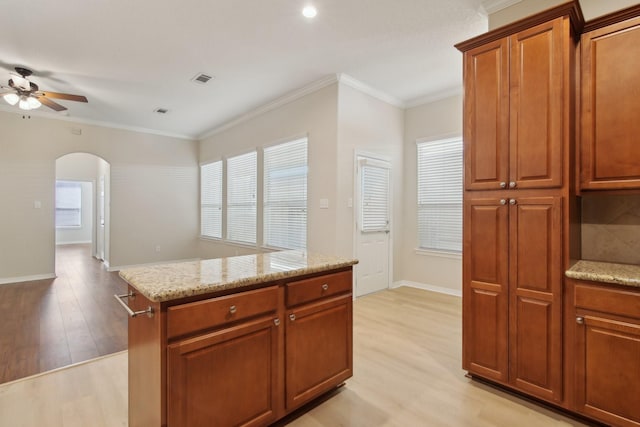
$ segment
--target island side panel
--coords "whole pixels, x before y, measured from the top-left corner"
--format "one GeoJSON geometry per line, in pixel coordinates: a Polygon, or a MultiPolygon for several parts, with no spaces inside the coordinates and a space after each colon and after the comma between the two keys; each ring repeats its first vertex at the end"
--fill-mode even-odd
{"type": "Polygon", "coordinates": [[[132,310],[137,311],[146,310],[149,305],[153,308],[154,316],[140,315],[129,319],[128,326],[128,347],[129,409],[129,427],[143,427],[166,426],[166,409],[163,404],[166,398],[164,359],[165,355],[163,349],[165,342],[163,323],[165,317],[161,310],[160,304],[152,302],[136,291],[135,287],[129,286],[129,291],[133,291],[137,296],[128,298],[128,303],[132,310]]]}

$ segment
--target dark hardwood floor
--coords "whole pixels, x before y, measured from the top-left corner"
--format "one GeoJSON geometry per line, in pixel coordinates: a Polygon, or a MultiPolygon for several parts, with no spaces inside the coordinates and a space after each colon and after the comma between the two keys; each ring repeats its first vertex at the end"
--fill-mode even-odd
{"type": "Polygon", "coordinates": [[[90,256],[90,244],[58,246],[56,252],[56,279],[0,285],[0,383],[6,382],[127,349],[127,315],[112,296],[116,293],[126,293],[126,283],[119,277],[117,272],[107,272],[102,263],[90,256]]]}

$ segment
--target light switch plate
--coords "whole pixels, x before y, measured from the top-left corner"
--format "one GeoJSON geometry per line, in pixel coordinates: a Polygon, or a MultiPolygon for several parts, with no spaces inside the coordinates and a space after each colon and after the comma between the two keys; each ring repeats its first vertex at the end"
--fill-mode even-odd
{"type": "Polygon", "coordinates": [[[41,207],[41,201],[34,201],[34,208],[36,209],[40,209],[41,207]]]}
{"type": "Polygon", "coordinates": [[[321,198],[323,199],[320,199],[320,208],[323,209],[328,209],[329,207],[329,200],[325,198],[321,198]]]}

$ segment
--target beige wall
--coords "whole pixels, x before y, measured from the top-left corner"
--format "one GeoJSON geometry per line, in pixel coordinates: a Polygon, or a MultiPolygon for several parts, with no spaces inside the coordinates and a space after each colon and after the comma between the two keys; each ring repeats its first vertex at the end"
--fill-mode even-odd
{"type": "Polygon", "coordinates": [[[87,152],[101,157],[111,164],[111,197],[110,204],[111,232],[109,237],[112,267],[186,258],[197,256],[198,210],[198,191],[197,142],[36,117],[24,119],[18,114],[0,112],[0,200],[11,209],[0,209],[0,282],[39,277],[49,277],[54,274],[54,196],[55,162],[58,157],[75,152],[87,152]],[[82,135],[71,134],[71,128],[82,128],[82,135]],[[34,201],[41,202],[41,209],[34,208],[34,201]],[[161,245],[161,252],[155,252],[156,245],[161,245]]]}
{"type": "MultiPolygon", "coordinates": [[[[494,13],[489,16],[489,29],[494,29],[552,7],[566,2],[568,0],[524,0],[511,6],[494,13]]],[[[638,4],[637,0],[580,0],[581,9],[586,20],[590,20],[602,15],[638,4]]]]}
{"type": "Polygon", "coordinates": [[[462,285],[462,268],[461,257],[457,255],[430,253],[415,250],[418,246],[417,215],[417,163],[416,158],[417,152],[416,143],[418,139],[435,139],[462,135],[462,96],[458,95],[431,103],[407,109],[405,113],[404,138],[404,167],[403,180],[404,189],[402,225],[402,244],[400,252],[397,257],[397,269],[396,276],[403,281],[426,285],[431,288],[438,288],[456,294],[461,293],[462,285]]]}
{"type": "MultiPolygon", "coordinates": [[[[245,152],[268,145],[307,135],[309,167],[308,176],[308,250],[332,254],[339,253],[334,236],[336,227],[337,170],[336,166],[337,152],[337,107],[338,85],[333,84],[236,125],[202,140],[200,146],[200,164],[205,163],[245,152]],[[329,209],[320,209],[319,202],[322,197],[329,200],[329,209]]],[[[228,244],[219,241],[202,239],[200,243],[200,255],[204,258],[236,255],[260,251],[259,247],[246,247],[228,244]]],[[[259,219],[257,235],[262,236],[261,222],[259,219]]],[[[257,216],[261,218],[260,208],[257,216]]]]}
{"type": "MultiPolygon", "coordinates": [[[[355,256],[354,239],[355,220],[353,207],[349,207],[349,198],[356,204],[354,190],[355,157],[356,153],[366,153],[379,156],[390,160],[392,168],[391,182],[392,186],[392,217],[390,239],[390,247],[393,253],[393,260],[398,259],[401,242],[402,219],[401,202],[403,198],[402,178],[403,168],[402,146],[404,129],[404,110],[366,94],[347,85],[340,83],[339,87],[338,106],[338,184],[336,205],[337,217],[337,224],[335,232],[336,253],[345,256],[355,256]]],[[[398,279],[394,268],[394,280],[398,279]]]]}

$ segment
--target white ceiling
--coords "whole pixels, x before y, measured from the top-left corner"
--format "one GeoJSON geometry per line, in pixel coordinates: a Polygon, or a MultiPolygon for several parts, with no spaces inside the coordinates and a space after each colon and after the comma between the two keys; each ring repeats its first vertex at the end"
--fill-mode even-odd
{"type": "MultiPolygon", "coordinates": [[[[289,92],[337,74],[344,74],[385,94],[401,106],[412,105],[423,99],[460,89],[462,82],[462,56],[452,45],[488,30],[482,0],[179,0],[0,0],[0,83],[6,85],[14,66],[23,66],[35,70],[31,80],[45,90],[85,95],[89,104],[61,100],[70,119],[190,138],[197,138],[230,121],[289,92]],[[303,17],[300,10],[309,2],[318,8],[318,16],[312,20],[303,17]],[[189,80],[201,72],[216,77],[207,84],[199,85],[189,80]],[[161,115],[153,112],[157,107],[168,108],[169,114],[161,115]]],[[[33,114],[55,116],[61,115],[43,106],[33,114]]],[[[21,111],[1,101],[3,111],[21,111]]]]}

